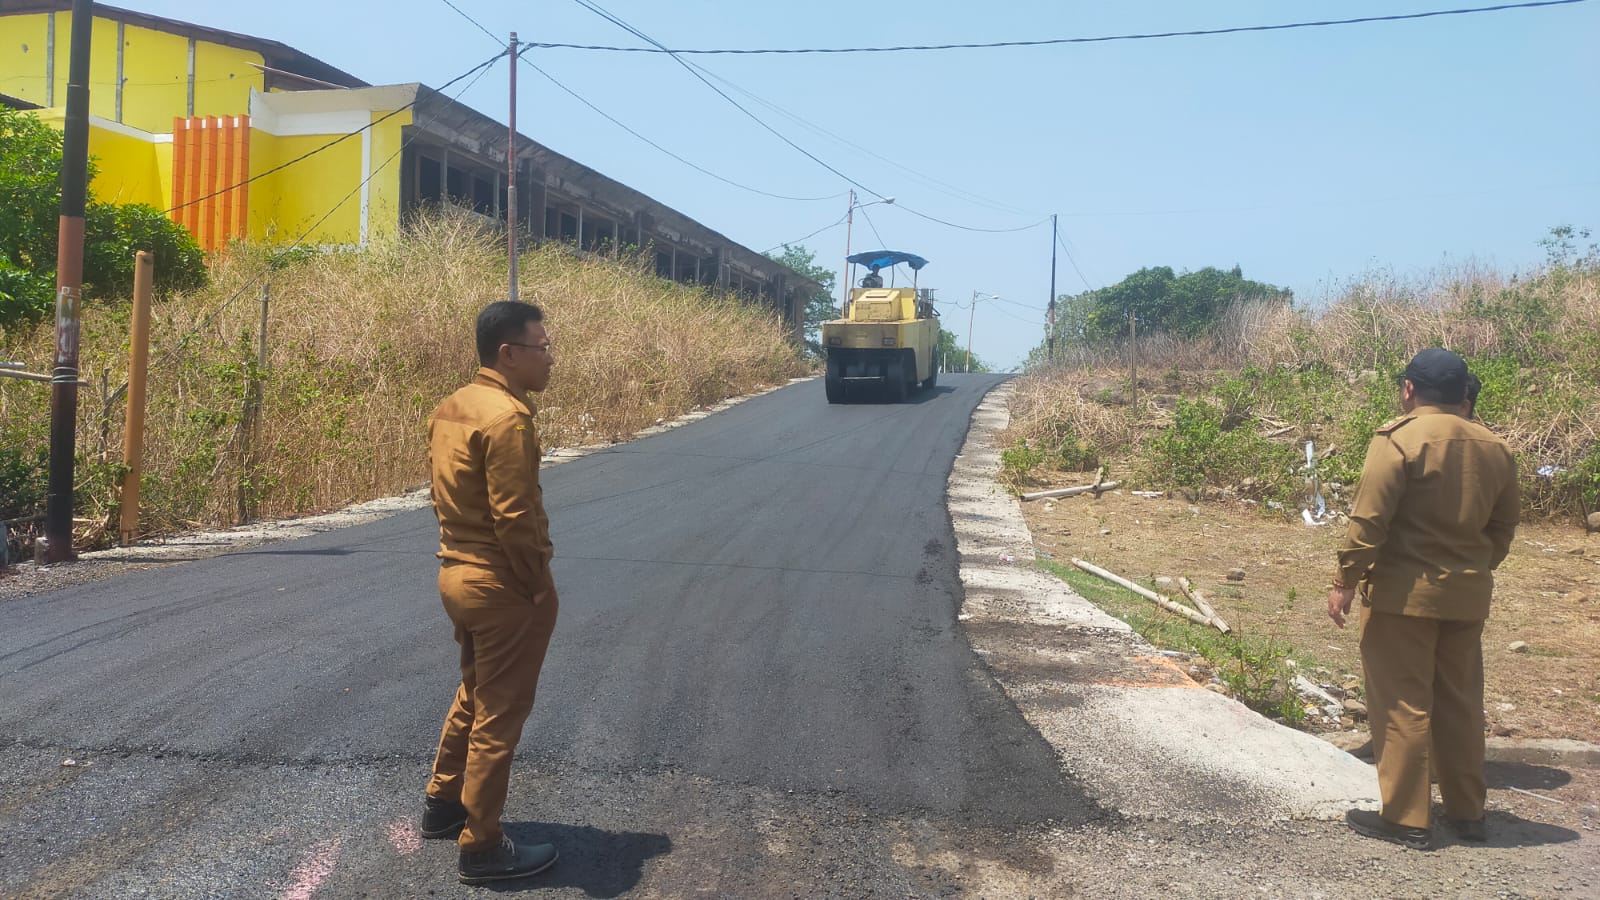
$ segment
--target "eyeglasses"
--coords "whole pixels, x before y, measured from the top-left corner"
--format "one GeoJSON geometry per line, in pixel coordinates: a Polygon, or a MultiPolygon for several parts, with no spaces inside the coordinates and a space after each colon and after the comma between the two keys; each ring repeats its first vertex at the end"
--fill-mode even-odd
{"type": "Polygon", "coordinates": [[[543,352],[548,352],[551,348],[550,342],[540,345],[530,344],[518,342],[508,342],[503,343],[513,346],[528,348],[543,352]]]}

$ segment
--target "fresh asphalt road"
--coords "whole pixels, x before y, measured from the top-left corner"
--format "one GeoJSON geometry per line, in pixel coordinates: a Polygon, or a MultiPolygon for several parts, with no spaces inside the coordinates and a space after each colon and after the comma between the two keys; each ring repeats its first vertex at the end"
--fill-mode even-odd
{"type": "MultiPolygon", "coordinates": [[[[792,385],[695,423],[551,468],[544,475],[562,610],[505,811],[515,835],[556,841],[564,859],[549,875],[513,885],[581,896],[716,894],[733,896],[937,892],[936,876],[903,864],[905,846],[960,848],[976,835],[1086,821],[1101,815],[991,680],[955,622],[961,591],[943,489],[974,407],[998,377],[949,375],[911,404],[828,406],[819,380],[792,385]]],[[[436,524],[424,509],[338,532],[155,569],[0,605],[0,894],[22,896],[449,896],[471,892],[454,883],[454,844],[419,841],[412,825],[442,715],[455,685],[455,648],[434,587],[436,524]]]]}

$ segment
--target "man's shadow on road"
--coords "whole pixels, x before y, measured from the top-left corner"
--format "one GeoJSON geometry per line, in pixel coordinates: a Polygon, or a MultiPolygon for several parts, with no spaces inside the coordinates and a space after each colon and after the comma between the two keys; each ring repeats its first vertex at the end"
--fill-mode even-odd
{"type": "Polygon", "coordinates": [[[553,868],[539,876],[483,886],[492,890],[509,893],[567,887],[574,887],[595,898],[615,898],[635,888],[641,880],[645,863],[652,858],[671,853],[672,841],[666,834],[610,831],[586,826],[540,822],[505,822],[503,827],[508,836],[519,842],[546,842],[554,844],[561,856],[553,868]]]}

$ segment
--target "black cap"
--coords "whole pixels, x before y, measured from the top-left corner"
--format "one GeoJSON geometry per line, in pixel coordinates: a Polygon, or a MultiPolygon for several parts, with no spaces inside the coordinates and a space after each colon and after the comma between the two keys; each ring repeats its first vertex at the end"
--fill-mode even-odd
{"type": "Polygon", "coordinates": [[[1470,374],[1466,362],[1454,352],[1436,347],[1422,350],[1410,362],[1400,376],[1420,388],[1428,388],[1438,395],[1440,400],[1447,403],[1461,403],[1464,398],[1470,374]]]}

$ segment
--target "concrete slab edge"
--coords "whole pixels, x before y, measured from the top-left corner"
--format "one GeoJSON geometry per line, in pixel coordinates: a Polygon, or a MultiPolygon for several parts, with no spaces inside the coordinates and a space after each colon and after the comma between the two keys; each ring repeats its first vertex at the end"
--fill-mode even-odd
{"type": "Polygon", "coordinates": [[[1130,817],[1204,823],[1336,818],[1352,807],[1376,809],[1376,779],[1371,767],[1313,736],[1274,723],[1233,700],[1201,689],[1120,620],[1107,614],[1036,565],[1033,538],[1016,499],[997,482],[1001,454],[995,436],[1009,425],[1010,383],[993,389],[975,409],[966,440],[949,476],[947,502],[957,543],[964,600],[958,617],[974,649],[1024,716],[1055,749],[1064,769],[1104,805],[1130,817]]]}

